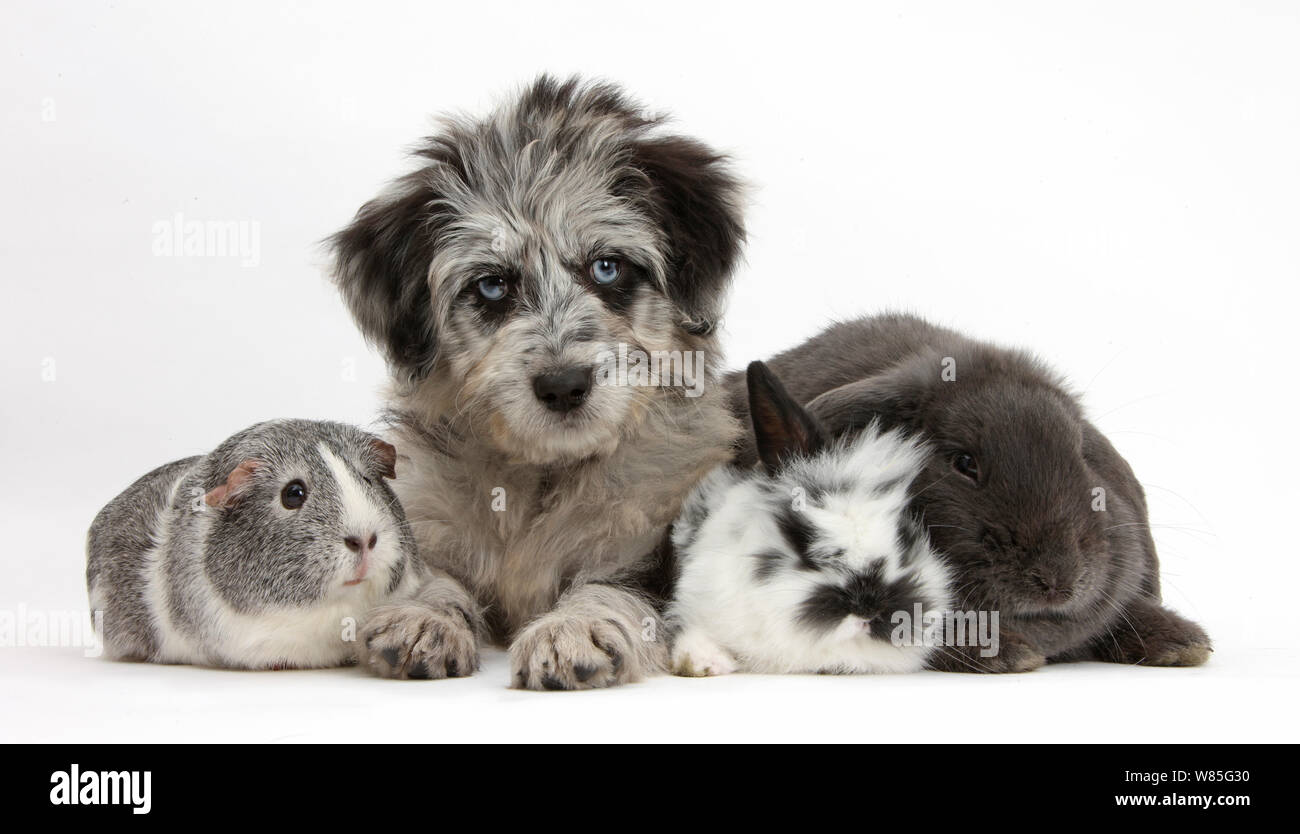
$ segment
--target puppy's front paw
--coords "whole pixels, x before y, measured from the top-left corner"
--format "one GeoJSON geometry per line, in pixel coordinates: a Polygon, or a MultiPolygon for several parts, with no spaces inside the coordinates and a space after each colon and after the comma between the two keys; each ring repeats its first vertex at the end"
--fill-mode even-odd
{"type": "Polygon", "coordinates": [[[512,686],[521,689],[546,690],[569,690],[609,687],[632,680],[629,659],[634,658],[633,636],[614,619],[590,619],[551,614],[539,619],[523,630],[510,647],[512,686]]]}
{"type": "Polygon", "coordinates": [[[735,672],[738,664],[729,653],[710,638],[698,632],[687,631],[680,635],[674,642],[671,655],[671,668],[674,675],[692,677],[720,676],[735,672]]]}
{"type": "Polygon", "coordinates": [[[360,633],[358,643],[358,663],[380,676],[391,678],[428,679],[468,676],[478,669],[479,660],[477,639],[464,613],[455,609],[441,610],[414,602],[381,606],[371,611],[360,633]]]}

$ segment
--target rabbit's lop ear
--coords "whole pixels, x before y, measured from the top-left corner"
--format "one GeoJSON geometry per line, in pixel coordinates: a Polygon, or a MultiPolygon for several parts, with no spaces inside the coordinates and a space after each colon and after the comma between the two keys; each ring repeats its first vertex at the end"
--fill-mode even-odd
{"type": "Polygon", "coordinates": [[[941,379],[942,358],[938,353],[928,352],[874,376],[854,381],[829,390],[816,397],[807,404],[807,410],[828,433],[838,437],[855,433],[873,424],[885,430],[899,429],[909,432],[923,430],[927,411],[934,398],[934,391],[941,379]]]}
{"type": "Polygon", "coordinates": [[[228,475],[225,482],[208,491],[205,496],[205,503],[212,507],[225,508],[231,506],[246,488],[255,471],[263,463],[258,460],[251,459],[243,461],[234,469],[228,475]]]}
{"type": "Polygon", "coordinates": [[[776,474],[784,463],[793,457],[809,456],[819,450],[824,443],[824,434],[817,422],[804,408],[789,395],[780,381],[764,363],[756,361],[748,365],[747,376],[750,410],[759,457],[769,474],[776,474]]]}

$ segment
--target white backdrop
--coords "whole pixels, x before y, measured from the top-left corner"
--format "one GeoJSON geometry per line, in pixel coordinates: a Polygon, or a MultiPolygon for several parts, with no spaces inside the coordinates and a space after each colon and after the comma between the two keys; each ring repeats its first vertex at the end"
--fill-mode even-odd
{"type": "Polygon", "coordinates": [[[1204,670],[1053,668],[1014,678],[659,680],[623,691],[556,697],[507,692],[503,658],[489,654],[485,674],[467,681],[392,685],[348,671],[256,675],[108,664],[69,648],[1,648],[0,739],[165,738],[619,738],[1296,738],[1297,645],[1292,603],[1300,578],[1290,527],[1300,495],[1294,468],[1296,283],[1300,269],[1300,15],[1293,4],[1172,2],[923,4],[501,3],[7,3],[0,35],[0,219],[4,285],[0,422],[0,611],[84,609],[84,533],[97,508],[153,465],[206,450],[244,425],[277,415],[371,421],[384,374],[327,282],[318,244],[403,167],[403,149],[427,131],[438,110],[480,111],[541,70],[610,78],[677,118],[677,127],[732,153],[752,187],[749,248],[728,308],[725,343],[733,366],[797,343],[835,318],[899,307],[1047,356],[1084,392],[1088,410],[1147,484],[1169,604],[1207,625],[1219,650],[1204,670]],[[161,240],[177,221],[233,224],[257,241],[244,256],[166,254],[161,240]],[[811,701],[853,709],[865,699],[893,698],[917,711],[989,717],[864,725],[802,708],[811,701]],[[87,682],[109,702],[87,712],[87,682]],[[422,722],[365,721],[406,711],[422,722]],[[439,701],[459,717],[437,722],[439,701]]]}

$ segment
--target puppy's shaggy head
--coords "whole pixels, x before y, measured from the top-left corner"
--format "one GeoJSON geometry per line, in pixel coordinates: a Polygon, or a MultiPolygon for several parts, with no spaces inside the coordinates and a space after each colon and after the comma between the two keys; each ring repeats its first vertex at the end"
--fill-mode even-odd
{"type": "Polygon", "coordinates": [[[514,459],[547,464],[611,452],[665,390],[595,384],[598,358],[618,351],[708,349],[723,295],[743,240],[739,185],[721,156],[694,140],[661,133],[661,118],[646,113],[613,86],[543,77],[484,119],[450,119],[415,151],[421,165],[360,210],[351,225],[332,238],[336,279],[364,334],[384,350],[397,380],[423,411],[452,418],[514,459]]]}

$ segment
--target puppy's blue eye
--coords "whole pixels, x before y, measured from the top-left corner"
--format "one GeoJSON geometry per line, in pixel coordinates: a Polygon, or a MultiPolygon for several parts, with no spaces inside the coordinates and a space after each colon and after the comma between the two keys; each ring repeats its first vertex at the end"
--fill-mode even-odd
{"type": "Polygon", "coordinates": [[[617,281],[621,273],[621,264],[617,259],[607,258],[601,258],[592,262],[589,268],[590,275],[597,284],[608,285],[617,281]]]}
{"type": "Polygon", "coordinates": [[[503,299],[507,293],[508,287],[506,280],[500,276],[491,276],[482,278],[478,281],[477,288],[479,293],[485,300],[492,301],[497,301],[503,299]]]}

